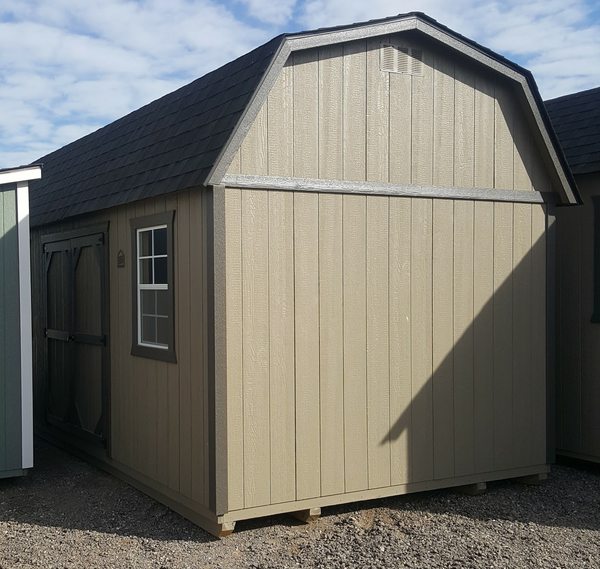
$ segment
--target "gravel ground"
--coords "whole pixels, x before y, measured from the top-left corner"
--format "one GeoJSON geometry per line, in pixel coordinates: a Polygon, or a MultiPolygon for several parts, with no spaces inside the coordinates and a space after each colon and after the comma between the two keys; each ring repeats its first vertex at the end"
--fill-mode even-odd
{"type": "Polygon", "coordinates": [[[36,469],[27,477],[0,481],[0,569],[39,567],[60,569],[77,567],[96,568],[253,568],[257,569],[294,567],[337,568],[353,567],[470,568],[600,568],[600,467],[555,466],[545,486],[533,487],[510,482],[490,483],[484,496],[470,497],[451,491],[438,491],[324,509],[321,520],[306,526],[285,515],[238,523],[232,536],[219,541],[165,507],[113,477],[47,443],[36,440],[36,469]]]}

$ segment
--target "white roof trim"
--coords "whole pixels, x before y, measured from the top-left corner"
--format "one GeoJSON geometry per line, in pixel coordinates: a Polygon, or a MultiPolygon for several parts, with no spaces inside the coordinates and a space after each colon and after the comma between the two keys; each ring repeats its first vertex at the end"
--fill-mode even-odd
{"type": "Polygon", "coordinates": [[[41,166],[30,166],[32,167],[17,168],[8,170],[0,171],[0,185],[9,184],[41,179],[41,166]]]}
{"type": "Polygon", "coordinates": [[[223,179],[233,159],[291,53],[295,51],[361,39],[393,34],[410,30],[417,30],[438,41],[491,68],[519,84],[522,89],[546,148],[553,163],[563,191],[563,197],[569,203],[577,204],[577,199],[572,190],[561,162],[547,130],[526,77],[515,70],[456,37],[436,27],[414,15],[398,18],[400,19],[379,23],[367,24],[363,26],[334,31],[316,32],[312,34],[285,38],[270,65],[234,131],[222,150],[207,178],[207,185],[217,185],[222,184],[223,179]]]}

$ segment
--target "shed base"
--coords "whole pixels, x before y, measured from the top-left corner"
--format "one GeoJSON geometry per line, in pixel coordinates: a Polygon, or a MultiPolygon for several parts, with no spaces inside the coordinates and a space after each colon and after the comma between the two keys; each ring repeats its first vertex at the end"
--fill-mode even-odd
{"type": "Polygon", "coordinates": [[[123,480],[188,519],[216,537],[225,537],[233,532],[237,521],[288,513],[308,522],[317,518],[323,507],[395,496],[430,490],[463,487],[480,487],[489,481],[512,479],[544,479],[551,468],[545,464],[445,479],[412,483],[290,502],[262,506],[227,512],[218,516],[203,506],[188,499],[126,467],[76,445],[68,442],[45,429],[38,429],[38,434],[50,442],[65,449],[123,480]]]}
{"type": "Polygon", "coordinates": [[[17,477],[22,476],[26,476],[28,472],[28,470],[22,469],[14,469],[16,470],[12,470],[0,471],[0,479],[5,478],[17,477]]]}

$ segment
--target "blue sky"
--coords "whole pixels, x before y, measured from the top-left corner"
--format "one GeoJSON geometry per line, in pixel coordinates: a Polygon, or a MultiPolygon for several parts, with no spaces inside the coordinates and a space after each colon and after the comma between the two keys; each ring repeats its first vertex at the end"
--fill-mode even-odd
{"type": "Polygon", "coordinates": [[[0,0],[0,167],[12,167],[32,161],[124,115],[223,64],[280,33],[355,22],[416,10],[422,11],[446,25],[531,70],[545,99],[600,86],[600,4],[595,0],[504,0],[488,3],[474,0],[263,0],[101,0],[0,0]]]}

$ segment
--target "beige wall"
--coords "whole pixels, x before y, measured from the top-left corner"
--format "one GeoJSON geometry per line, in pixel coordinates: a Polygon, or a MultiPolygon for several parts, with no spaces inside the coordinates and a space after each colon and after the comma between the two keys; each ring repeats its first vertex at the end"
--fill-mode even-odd
{"type": "Polygon", "coordinates": [[[551,185],[525,116],[508,81],[484,68],[423,41],[403,35],[348,43],[292,53],[229,168],[229,173],[428,185],[550,191],[551,185]],[[380,71],[380,42],[389,40],[424,49],[424,76],[413,76],[380,71]]]}
{"type": "MultiPolygon", "coordinates": [[[[206,323],[207,319],[205,269],[203,262],[205,245],[204,202],[199,191],[190,191],[141,201],[134,204],[112,209],[43,230],[34,230],[32,255],[35,275],[39,276],[41,257],[40,235],[44,232],[55,232],[109,220],[109,246],[111,386],[111,430],[112,464],[118,468],[125,467],[127,474],[153,485],[176,500],[185,499],[209,507],[208,452],[208,405],[206,323]],[[130,219],[170,210],[176,210],[174,219],[176,348],[177,364],[130,356],[132,338],[132,312],[131,263],[133,258],[130,219]],[[120,250],[125,254],[126,268],[117,268],[117,255],[120,250]]],[[[34,324],[36,339],[36,382],[39,390],[44,371],[40,363],[44,347],[42,315],[40,311],[34,324]]],[[[43,402],[38,399],[37,420],[44,415],[43,402]]],[[[37,307],[40,303],[41,285],[35,284],[37,307]]]]}
{"type": "Polygon", "coordinates": [[[593,296],[594,286],[594,229],[594,210],[591,198],[600,194],[600,175],[596,173],[576,177],[585,204],[581,207],[571,208],[557,208],[557,321],[558,325],[557,344],[557,452],[571,454],[600,462],[600,324],[591,322],[594,306],[593,296]]]}
{"type": "Polygon", "coordinates": [[[226,290],[225,322],[227,366],[228,505],[230,511],[321,496],[546,464],[545,372],[546,350],[545,291],[546,283],[545,206],[540,205],[228,189],[216,201],[215,219],[225,220],[214,232],[223,235],[226,290]]]}

